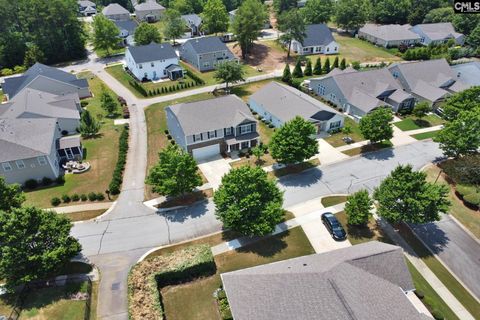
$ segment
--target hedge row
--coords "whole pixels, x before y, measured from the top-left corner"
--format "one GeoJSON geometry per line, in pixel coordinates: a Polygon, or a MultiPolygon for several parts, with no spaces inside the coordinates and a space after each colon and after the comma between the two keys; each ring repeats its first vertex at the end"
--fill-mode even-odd
{"type": "Polygon", "coordinates": [[[193,79],[196,83],[198,85],[204,85],[205,83],[205,81],[194,73],[187,69],[186,72],[187,76],[188,76],[193,79]]]}
{"type": "Polygon", "coordinates": [[[145,97],[148,95],[148,94],[144,87],[139,83],[135,81],[131,80],[130,79],[129,84],[145,97]]]}
{"type": "Polygon", "coordinates": [[[128,280],[129,308],[129,315],[130,319],[154,320],[166,318],[165,317],[161,300],[159,287],[177,284],[203,276],[211,275],[216,272],[216,267],[211,249],[208,245],[197,245],[188,247],[182,250],[176,251],[170,254],[157,256],[140,262],[131,269],[128,280]]]}
{"type": "Polygon", "coordinates": [[[70,196],[70,195],[65,194],[60,197],[62,198],[56,197],[51,198],[51,203],[54,207],[59,205],[63,202],[64,203],[77,202],[81,200],[83,202],[88,200],[91,201],[101,201],[105,200],[105,195],[101,192],[97,193],[93,192],[91,192],[87,194],[80,194],[82,195],[76,194],[76,193],[70,196]]]}
{"type": "Polygon", "coordinates": [[[174,92],[180,90],[181,90],[199,85],[198,83],[194,82],[184,82],[182,83],[178,83],[176,86],[174,85],[167,87],[158,88],[153,90],[148,91],[148,95],[151,96],[174,92]]]}
{"type": "Polygon", "coordinates": [[[126,162],[128,147],[129,129],[128,125],[125,125],[119,138],[119,149],[118,158],[114,172],[109,187],[110,194],[114,195],[119,194],[123,179],[123,174],[126,162]]]}

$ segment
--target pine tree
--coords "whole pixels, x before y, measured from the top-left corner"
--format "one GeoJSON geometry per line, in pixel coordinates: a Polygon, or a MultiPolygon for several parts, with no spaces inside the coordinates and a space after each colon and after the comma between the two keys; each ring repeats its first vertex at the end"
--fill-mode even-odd
{"type": "Polygon", "coordinates": [[[292,74],[294,78],[299,78],[303,77],[303,73],[302,71],[300,58],[299,60],[298,58],[292,74]]]}
{"type": "Polygon", "coordinates": [[[338,68],[339,66],[339,61],[338,57],[339,56],[335,57],[333,64],[333,68],[338,68]]]}
{"type": "Polygon", "coordinates": [[[317,58],[313,71],[313,74],[317,75],[321,75],[322,74],[322,70],[321,59],[319,58],[317,58]]]}
{"type": "Polygon", "coordinates": [[[290,69],[289,64],[287,63],[283,72],[283,74],[281,80],[286,83],[290,84],[292,80],[292,77],[290,69]]]}
{"type": "Polygon", "coordinates": [[[326,74],[328,74],[329,73],[331,69],[330,66],[330,62],[328,56],[324,64],[323,68],[323,72],[326,74]]]}
{"type": "Polygon", "coordinates": [[[311,60],[309,59],[307,59],[307,63],[304,71],[304,75],[307,76],[312,76],[312,67],[311,60]]]}
{"type": "Polygon", "coordinates": [[[343,58],[340,63],[340,69],[342,70],[346,69],[346,62],[345,58],[343,58]]]}
{"type": "Polygon", "coordinates": [[[95,118],[91,116],[90,112],[88,110],[84,110],[81,115],[79,131],[83,137],[90,137],[94,136],[99,132],[100,128],[100,124],[95,118]]]}

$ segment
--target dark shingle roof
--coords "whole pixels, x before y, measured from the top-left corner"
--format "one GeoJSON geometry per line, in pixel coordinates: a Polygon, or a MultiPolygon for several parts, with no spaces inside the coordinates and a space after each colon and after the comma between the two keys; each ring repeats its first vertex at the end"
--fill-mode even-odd
{"type": "Polygon", "coordinates": [[[187,43],[191,44],[192,47],[197,54],[201,54],[220,51],[229,50],[227,46],[219,39],[219,37],[214,36],[211,36],[207,37],[201,37],[187,40],[184,45],[188,44],[187,43]]]}
{"type": "Polygon", "coordinates": [[[305,31],[306,35],[303,42],[304,47],[312,46],[316,46],[327,45],[334,41],[334,39],[330,30],[325,24],[314,24],[312,25],[307,25],[305,31]]]}
{"type": "Polygon", "coordinates": [[[195,14],[188,14],[186,15],[182,15],[181,18],[185,21],[188,26],[194,25],[194,26],[198,27],[200,26],[202,22],[202,18],[199,15],[195,14]]]}
{"type": "Polygon", "coordinates": [[[117,27],[121,30],[127,30],[130,35],[133,35],[135,31],[138,26],[138,23],[134,20],[126,20],[124,21],[113,21],[117,27]]]}
{"type": "Polygon", "coordinates": [[[386,319],[399,320],[422,320],[426,318],[416,310],[403,292],[414,289],[411,277],[405,262],[402,249],[388,244],[373,241],[321,254],[316,254],[222,274],[221,276],[233,316],[237,320],[285,320],[289,319],[316,320],[341,320],[345,319],[358,320],[382,320],[386,319]]]}
{"type": "Polygon", "coordinates": [[[177,58],[177,56],[172,46],[168,43],[163,43],[159,44],[155,43],[149,43],[151,44],[140,46],[132,46],[128,47],[128,49],[136,63],[141,63],[162,60],[166,59],[177,58]]]}

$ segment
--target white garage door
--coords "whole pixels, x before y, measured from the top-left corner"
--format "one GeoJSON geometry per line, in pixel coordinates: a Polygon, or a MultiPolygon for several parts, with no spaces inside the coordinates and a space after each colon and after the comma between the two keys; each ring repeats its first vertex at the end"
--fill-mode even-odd
{"type": "Polygon", "coordinates": [[[218,144],[214,144],[216,145],[212,145],[200,148],[194,149],[192,151],[193,157],[197,160],[202,160],[213,157],[214,156],[219,154],[220,152],[220,145],[218,144]]]}

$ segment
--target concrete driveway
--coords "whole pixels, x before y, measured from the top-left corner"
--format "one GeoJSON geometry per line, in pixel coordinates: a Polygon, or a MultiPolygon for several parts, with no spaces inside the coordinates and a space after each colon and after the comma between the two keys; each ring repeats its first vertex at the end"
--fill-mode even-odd
{"type": "Polygon", "coordinates": [[[217,190],[221,183],[222,177],[229,172],[231,168],[228,162],[220,155],[198,162],[198,166],[203,174],[210,184],[214,190],[217,190]]]}
{"type": "Polygon", "coordinates": [[[319,147],[319,152],[318,157],[320,161],[321,164],[324,165],[344,160],[349,158],[349,157],[338,150],[328,143],[323,139],[317,139],[319,147]]]}

